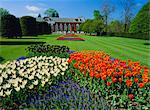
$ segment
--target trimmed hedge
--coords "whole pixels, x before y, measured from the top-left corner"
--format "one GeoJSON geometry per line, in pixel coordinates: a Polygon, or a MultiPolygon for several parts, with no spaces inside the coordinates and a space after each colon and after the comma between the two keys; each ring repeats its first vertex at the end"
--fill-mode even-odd
{"type": "Polygon", "coordinates": [[[40,35],[45,34],[50,34],[51,33],[51,29],[50,25],[46,22],[37,22],[37,27],[36,25],[37,33],[38,34],[40,35]]]}
{"type": "Polygon", "coordinates": [[[20,22],[22,31],[22,34],[25,36],[33,36],[31,35],[36,36],[37,35],[36,28],[36,19],[34,17],[28,16],[24,16],[20,18],[20,22]]]}
{"type": "Polygon", "coordinates": [[[150,35],[147,33],[107,33],[107,36],[112,36],[121,37],[130,38],[139,39],[150,40],[150,35]]]}
{"type": "Polygon", "coordinates": [[[4,15],[6,16],[2,16],[0,19],[1,23],[0,21],[0,28],[1,26],[0,31],[0,35],[3,37],[14,38],[12,37],[22,36],[21,29],[19,21],[19,19],[12,15],[4,15]]]}

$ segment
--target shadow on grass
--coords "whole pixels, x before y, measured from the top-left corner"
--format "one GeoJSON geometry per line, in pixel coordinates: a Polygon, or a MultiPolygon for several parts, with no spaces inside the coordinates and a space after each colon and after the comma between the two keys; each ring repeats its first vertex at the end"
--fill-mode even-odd
{"type": "Polygon", "coordinates": [[[0,56],[0,63],[2,63],[5,59],[4,58],[0,56]]]}
{"type": "Polygon", "coordinates": [[[43,44],[47,42],[39,42],[25,41],[0,41],[0,45],[25,45],[38,44],[43,44]]]}
{"type": "Polygon", "coordinates": [[[16,39],[46,39],[44,38],[34,38],[30,37],[32,38],[13,38],[16,39]]]}
{"type": "Polygon", "coordinates": [[[150,43],[144,43],[144,45],[150,45],[150,43]]]}

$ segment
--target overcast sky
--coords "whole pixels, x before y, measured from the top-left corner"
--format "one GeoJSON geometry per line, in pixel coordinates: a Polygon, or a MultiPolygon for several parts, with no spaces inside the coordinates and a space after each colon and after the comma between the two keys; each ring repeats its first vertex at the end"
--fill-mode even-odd
{"type": "MultiPolygon", "coordinates": [[[[100,10],[103,5],[104,1],[106,1],[106,0],[0,0],[0,7],[3,8],[7,9],[10,13],[18,17],[27,15],[36,16],[37,16],[40,12],[42,16],[44,16],[43,14],[45,10],[49,8],[53,8],[57,10],[60,16],[61,17],[74,18],[82,16],[85,18],[92,18],[93,16],[93,12],[95,9],[100,10]]],[[[107,0],[108,1],[107,2],[111,3],[115,6],[115,10],[112,14],[110,19],[121,19],[122,13],[122,8],[119,2],[121,0],[107,0]]],[[[135,11],[134,9],[134,14],[136,14],[143,5],[149,1],[150,0],[135,0],[136,6],[135,11]]]]}

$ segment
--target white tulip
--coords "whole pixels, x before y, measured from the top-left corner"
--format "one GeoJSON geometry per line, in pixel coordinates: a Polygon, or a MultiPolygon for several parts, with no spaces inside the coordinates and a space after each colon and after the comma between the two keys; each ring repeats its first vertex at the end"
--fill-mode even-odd
{"type": "Polygon", "coordinates": [[[6,88],[10,88],[12,86],[9,84],[5,84],[6,88]]]}
{"type": "Polygon", "coordinates": [[[56,73],[55,72],[51,70],[50,73],[52,74],[56,73]]]}
{"type": "Polygon", "coordinates": [[[25,84],[23,84],[19,86],[23,89],[24,87],[25,89],[25,84]]]}
{"type": "Polygon", "coordinates": [[[57,76],[57,73],[55,71],[54,76],[57,76]]]}
{"type": "Polygon", "coordinates": [[[22,83],[24,85],[28,84],[27,83],[27,80],[23,80],[22,83]]]}
{"type": "Polygon", "coordinates": [[[20,87],[16,87],[15,89],[17,92],[20,91],[20,87]]]}
{"type": "Polygon", "coordinates": [[[52,63],[48,65],[52,66],[50,67],[53,67],[55,65],[52,63]]]}
{"type": "Polygon", "coordinates": [[[11,71],[6,72],[10,75],[11,73],[11,71]]]}
{"type": "Polygon", "coordinates": [[[65,68],[61,68],[62,71],[65,71],[67,69],[65,68]]]}
{"type": "Polygon", "coordinates": [[[29,89],[33,89],[33,87],[35,86],[31,85],[30,84],[29,89]]]}
{"type": "Polygon", "coordinates": [[[0,85],[1,85],[3,81],[3,77],[0,77],[0,85]]]}
{"type": "Polygon", "coordinates": [[[13,73],[12,78],[16,78],[16,74],[14,74],[13,73]]]}
{"type": "Polygon", "coordinates": [[[27,78],[28,78],[28,74],[25,74],[24,77],[27,78]]]}
{"type": "Polygon", "coordinates": [[[35,85],[38,85],[38,80],[36,80],[32,83],[35,85]]]}
{"type": "Polygon", "coordinates": [[[3,76],[6,80],[8,77],[7,73],[3,72],[5,73],[2,73],[2,78],[3,76]]]}
{"type": "Polygon", "coordinates": [[[0,91],[0,96],[3,96],[3,90],[0,91]]]}
{"type": "Polygon", "coordinates": [[[53,84],[51,83],[53,82],[48,82],[49,85],[53,84]]]}
{"type": "Polygon", "coordinates": [[[18,87],[18,81],[14,81],[14,83],[12,84],[14,87],[18,87]]]}
{"type": "Polygon", "coordinates": [[[46,77],[45,82],[48,82],[49,79],[47,78],[46,77]]]}
{"type": "Polygon", "coordinates": [[[13,89],[5,91],[6,96],[7,95],[10,95],[12,90],[13,89]]]}
{"type": "Polygon", "coordinates": [[[30,80],[34,79],[34,75],[32,75],[27,78],[30,80]]]}
{"type": "Polygon", "coordinates": [[[40,79],[42,78],[42,75],[40,75],[36,76],[40,79]]]}
{"type": "Polygon", "coordinates": [[[64,75],[64,72],[61,72],[61,75],[64,75]]]}

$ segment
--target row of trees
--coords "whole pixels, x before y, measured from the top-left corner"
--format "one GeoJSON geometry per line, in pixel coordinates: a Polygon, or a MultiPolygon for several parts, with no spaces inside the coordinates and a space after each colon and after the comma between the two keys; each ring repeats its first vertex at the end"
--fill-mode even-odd
{"type": "Polygon", "coordinates": [[[114,7],[107,4],[105,4],[102,11],[102,15],[101,15],[99,10],[95,10],[94,13],[94,19],[90,19],[86,20],[83,24],[80,25],[79,30],[79,31],[83,31],[87,33],[97,33],[97,35],[99,35],[103,33],[107,34],[114,33],[138,33],[149,34],[150,32],[149,22],[150,18],[149,14],[150,2],[146,3],[141,9],[135,17],[134,19],[131,19],[131,7],[135,6],[134,5],[133,1],[129,0],[127,0],[124,2],[121,0],[123,5],[124,11],[124,21],[114,20],[109,23],[108,22],[108,18],[111,12],[113,12],[114,8],[114,7]],[[127,10],[128,7],[128,12],[127,10]]]}
{"type": "Polygon", "coordinates": [[[38,22],[37,23],[36,18],[29,16],[24,16],[19,19],[20,18],[17,18],[13,15],[9,14],[9,12],[8,11],[4,9],[0,9],[1,10],[2,10],[0,14],[1,14],[0,21],[1,21],[0,24],[0,36],[5,37],[11,38],[19,36],[21,37],[22,35],[25,36],[34,36],[43,34],[47,34],[51,33],[51,26],[46,22],[38,22]]]}

